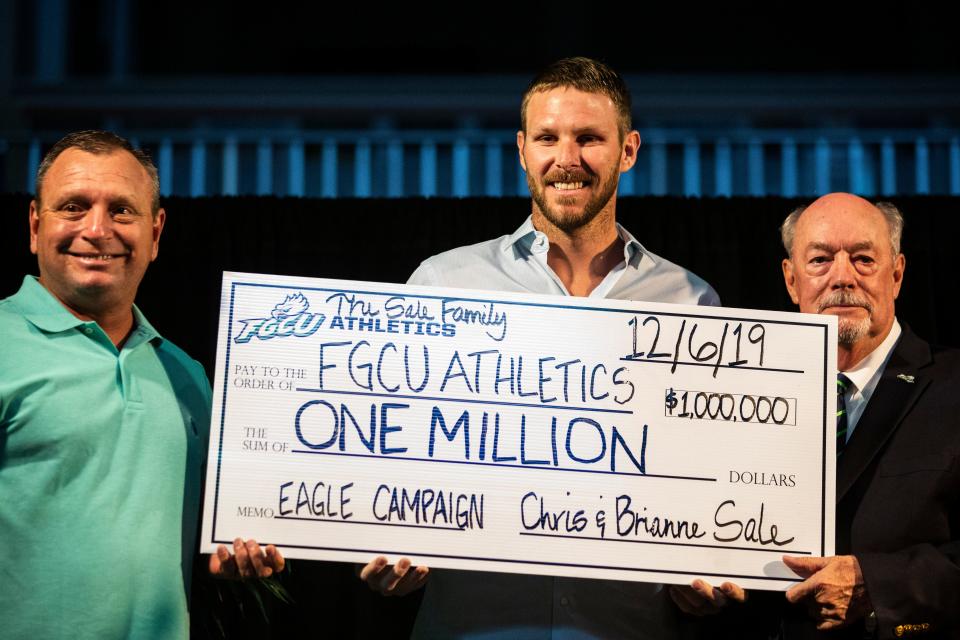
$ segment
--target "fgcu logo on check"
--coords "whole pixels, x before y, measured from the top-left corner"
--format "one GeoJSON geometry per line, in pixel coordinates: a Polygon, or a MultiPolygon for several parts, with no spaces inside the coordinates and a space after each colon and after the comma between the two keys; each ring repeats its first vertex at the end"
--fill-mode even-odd
{"type": "Polygon", "coordinates": [[[287,295],[284,300],[274,307],[269,318],[258,318],[239,320],[243,327],[235,339],[235,343],[247,343],[254,337],[265,340],[277,337],[293,336],[304,337],[312,335],[323,323],[325,315],[321,313],[312,314],[307,312],[309,308],[309,302],[303,294],[299,292],[294,294],[287,295]]]}

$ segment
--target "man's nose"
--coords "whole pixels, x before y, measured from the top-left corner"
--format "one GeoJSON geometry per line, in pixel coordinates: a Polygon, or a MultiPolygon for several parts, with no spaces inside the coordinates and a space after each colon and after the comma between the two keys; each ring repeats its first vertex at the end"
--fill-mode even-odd
{"type": "Polygon", "coordinates": [[[109,210],[104,206],[94,205],[88,212],[84,219],[85,227],[83,233],[84,237],[91,239],[107,239],[113,236],[113,226],[114,222],[109,210]]]}
{"type": "Polygon", "coordinates": [[[563,140],[558,143],[555,162],[561,168],[567,169],[580,166],[581,162],[580,149],[580,145],[574,140],[563,140]]]}
{"type": "Polygon", "coordinates": [[[850,256],[845,253],[841,252],[834,257],[833,265],[831,271],[831,284],[833,288],[837,289],[854,287],[856,280],[856,270],[850,259],[850,256]]]}

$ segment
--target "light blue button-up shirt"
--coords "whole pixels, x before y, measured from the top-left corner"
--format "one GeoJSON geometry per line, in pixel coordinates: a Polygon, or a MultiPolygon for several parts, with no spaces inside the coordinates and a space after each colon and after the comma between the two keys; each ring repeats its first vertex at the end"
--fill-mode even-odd
{"type": "MultiPolygon", "coordinates": [[[[451,250],[429,258],[411,275],[408,284],[564,295],[570,294],[547,263],[549,241],[544,233],[536,230],[529,216],[515,233],[492,240],[451,250]]],[[[618,232],[624,243],[624,258],[591,293],[590,297],[686,304],[719,305],[719,296],[706,282],[694,274],[646,250],[628,231],[618,224],[618,232]]]]}
{"type": "MultiPolygon", "coordinates": [[[[661,584],[448,570],[433,570],[413,633],[416,638],[526,639],[631,638],[674,638],[680,636],[678,613],[661,584]]],[[[409,284],[563,295],[570,294],[547,263],[549,242],[545,234],[536,230],[530,217],[511,235],[441,253],[424,261],[408,280],[409,284]]],[[[618,224],[618,233],[625,243],[624,258],[591,293],[590,297],[685,304],[720,305],[716,292],[698,276],[646,250],[628,231],[618,224]]]]}

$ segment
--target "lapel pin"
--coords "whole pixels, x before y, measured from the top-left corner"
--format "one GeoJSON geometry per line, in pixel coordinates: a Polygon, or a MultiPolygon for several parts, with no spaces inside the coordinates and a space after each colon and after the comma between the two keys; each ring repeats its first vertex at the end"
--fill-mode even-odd
{"type": "Polygon", "coordinates": [[[912,375],[902,374],[898,374],[897,378],[905,382],[912,384],[915,382],[915,377],[912,375]]]}

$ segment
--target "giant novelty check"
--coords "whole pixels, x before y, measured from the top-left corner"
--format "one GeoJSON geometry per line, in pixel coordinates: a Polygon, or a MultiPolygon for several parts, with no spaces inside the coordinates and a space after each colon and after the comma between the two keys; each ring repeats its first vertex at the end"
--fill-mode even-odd
{"type": "Polygon", "coordinates": [[[702,576],[714,582],[729,579],[751,588],[782,589],[796,578],[781,562],[781,555],[820,556],[834,553],[836,319],[815,315],[232,273],[224,276],[201,551],[209,552],[239,536],[277,545],[287,557],[365,562],[380,554],[434,567],[681,583],[702,576]]]}

